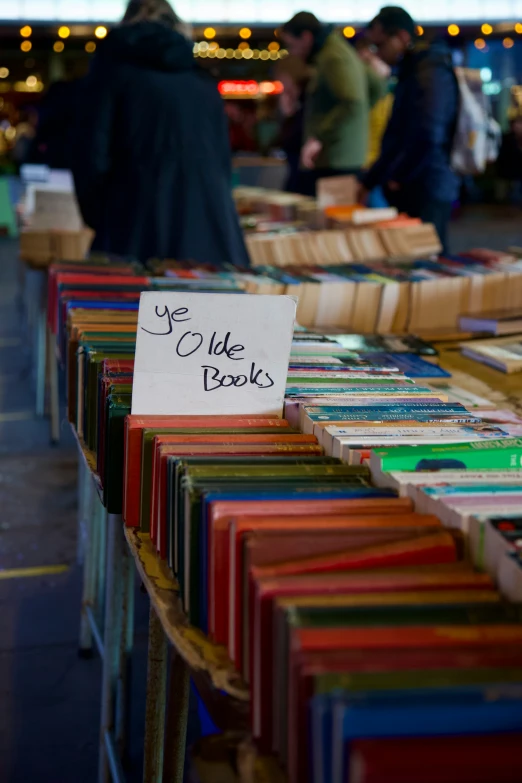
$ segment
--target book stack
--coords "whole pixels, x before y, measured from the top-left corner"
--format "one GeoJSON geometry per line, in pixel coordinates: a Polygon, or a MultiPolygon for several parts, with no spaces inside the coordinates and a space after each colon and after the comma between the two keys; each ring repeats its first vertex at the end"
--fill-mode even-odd
{"type": "MultiPolygon", "coordinates": [[[[522,630],[520,608],[504,599],[491,572],[480,572],[471,564],[472,528],[446,524],[440,514],[415,509],[416,501],[397,476],[430,467],[438,452],[479,455],[469,468],[493,454],[514,459],[519,453],[504,413],[485,423],[475,397],[469,405],[455,399],[456,394],[431,345],[414,338],[314,334],[296,327],[289,365],[284,416],[130,416],[134,367],[137,289],[156,287],[209,291],[232,285],[231,296],[242,295],[234,277],[197,275],[139,279],[132,268],[122,267],[114,279],[93,269],[69,279],[61,267],[51,272],[49,315],[67,366],[69,417],[83,446],[93,453],[107,508],[150,542],[178,580],[183,607],[191,624],[205,632],[230,658],[251,689],[251,732],[261,752],[275,754],[291,783],[447,781],[456,768],[469,783],[514,782],[520,780],[515,750],[522,739],[522,630]],[[330,441],[360,452],[357,459],[342,460],[325,452],[330,441]],[[332,434],[331,427],[356,431],[356,441],[332,434]],[[388,445],[413,438],[416,446],[388,445]],[[426,752],[433,758],[427,778],[426,752]]],[[[487,539],[516,556],[516,526],[508,531],[504,521],[492,531],[481,521],[487,539]]],[[[520,460],[510,469],[517,480],[520,460]]]]}

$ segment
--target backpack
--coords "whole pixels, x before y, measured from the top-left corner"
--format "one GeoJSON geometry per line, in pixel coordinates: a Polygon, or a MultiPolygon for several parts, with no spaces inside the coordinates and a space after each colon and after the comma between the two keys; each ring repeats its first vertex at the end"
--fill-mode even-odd
{"type": "Polygon", "coordinates": [[[459,106],[451,158],[451,166],[458,175],[476,175],[484,172],[488,163],[493,162],[497,159],[500,150],[501,138],[501,128],[491,115],[488,100],[482,89],[482,81],[479,71],[457,67],[454,71],[459,91],[459,106]]]}

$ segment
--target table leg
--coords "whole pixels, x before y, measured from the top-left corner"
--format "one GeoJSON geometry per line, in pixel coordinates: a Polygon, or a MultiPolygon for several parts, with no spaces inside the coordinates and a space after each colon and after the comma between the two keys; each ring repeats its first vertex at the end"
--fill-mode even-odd
{"type": "Polygon", "coordinates": [[[80,462],[79,474],[81,491],[80,500],[78,535],[80,542],[83,566],[83,583],[80,630],[79,655],[83,657],[91,657],[93,650],[93,635],[89,618],[89,611],[95,604],[95,567],[96,551],[95,542],[97,522],[96,514],[94,485],[90,474],[84,465],[80,462]]]}
{"type": "Polygon", "coordinates": [[[56,339],[48,326],[48,348],[47,353],[49,372],[50,406],[51,422],[51,443],[55,444],[59,443],[60,437],[60,416],[59,393],[58,366],[58,360],[56,350],[56,339]]]}
{"type": "Polygon", "coordinates": [[[170,670],[167,712],[167,727],[166,734],[168,741],[165,751],[164,780],[170,783],[183,783],[186,748],[186,741],[190,691],[190,676],[188,666],[181,656],[173,651],[170,670]]]}
{"type": "MultiPolygon", "coordinates": [[[[109,513],[107,535],[107,562],[103,670],[100,740],[100,751],[98,777],[99,783],[111,783],[111,766],[107,747],[114,747],[113,736],[117,728],[120,700],[124,699],[127,682],[127,668],[129,629],[128,612],[133,609],[128,600],[130,591],[129,582],[134,576],[133,563],[124,537],[122,517],[109,513]]],[[[126,736],[120,736],[119,756],[126,736]]],[[[112,758],[112,769],[116,766],[112,758]]]]}
{"type": "Polygon", "coordinates": [[[36,413],[38,417],[43,417],[45,413],[46,375],[47,355],[46,332],[47,327],[45,310],[39,307],[36,318],[36,413]]]}
{"type": "Polygon", "coordinates": [[[163,775],[164,741],[165,733],[165,713],[168,647],[167,642],[163,629],[154,609],[151,604],[149,621],[148,660],[146,713],[143,783],[162,783],[163,775]]]}

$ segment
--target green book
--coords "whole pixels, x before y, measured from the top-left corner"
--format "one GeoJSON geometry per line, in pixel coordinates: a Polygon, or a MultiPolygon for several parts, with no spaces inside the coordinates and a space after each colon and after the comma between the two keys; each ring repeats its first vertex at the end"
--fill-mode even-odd
{"type": "Polygon", "coordinates": [[[522,668],[505,667],[501,668],[437,669],[406,671],[362,672],[343,674],[319,674],[314,677],[314,694],[321,694],[331,693],[336,690],[345,690],[355,692],[371,691],[410,690],[421,688],[443,688],[506,683],[522,682],[522,668]]]}
{"type": "Polygon", "coordinates": [[[482,440],[469,443],[460,443],[441,445],[398,446],[385,449],[376,449],[372,451],[370,465],[372,472],[380,473],[399,470],[412,471],[452,469],[460,470],[509,469],[519,469],[522,465],[522,438],[501,438],[503,439],[482,440]]]}
{"type": "Polygon", "coordinates": [[[123,503],[124,444],[124,421],[126,416],[130,414],[131,408],[131,395],[110,395],[106,409],[106,441],[105,474],[103,482],[103,500],[109,514],[121,514],[123,503]]]}

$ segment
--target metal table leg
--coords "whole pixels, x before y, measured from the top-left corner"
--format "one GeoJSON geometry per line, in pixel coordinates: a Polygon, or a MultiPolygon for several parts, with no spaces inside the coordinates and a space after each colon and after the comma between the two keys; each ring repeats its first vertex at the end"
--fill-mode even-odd
{"type": "Polygon", "coordinates": [[[115,731],[118,727],[120,710],[118,704],[125,696],[127,680],[127,660],[130,652],[128,645],[130,636],[129,627],[129,613],[133,608],[128,601],[134,577],[134,566],[123,533],[122,516],[109,514],[107,536],[107,560],[103,672],[99,767],[98,776],[99,783],[119,783],[122,779],[120,759],[124,749],[125,736],[119,736],[119,747],[114,742],[115,731]]]}
{"type": "Polygon", "coordinates": [[[89,613],[95,604],[96,596],[96,587],[94,578],[96,566],[96,552],[95,539],[97,526],[95,500],[95,491],[91,475],[81,461],[79,470],[80,500],[78,534],[83,566],[83,584],[80,631],[79,653],[80,657],[91,657],[93,650],[93,633],[89,613]]]}
{"type": "Polygon", "coordinates": [[[165,714],[168,648],[166,639],[163,629],[154,609],[151,604],[149,620],[147,690],[143,779],[144,783],[162,783],[163,777],[163,768],[165,725],[165,714]]]}
{"type": "Polygon", "coordinates": [[[51,444],[57,444],[60,439],[60,418],[59,389],[58,360],[56,350],[56,340],[49,327],[47,327],[47,338],[48,342],[47,357],[49,372],[50,405],[51,427],[51,444]]]}
{"type": "Polygon", "coordinates": [[[169,739],[165,749],[164,780],[168,783],[183,783],[186,748],[186,743],[190,688],[190,674],[187,664],[180,655],[173,651],[171,662],[168,692],[167,717],[167,726],[166,735],[169,739]]]}

